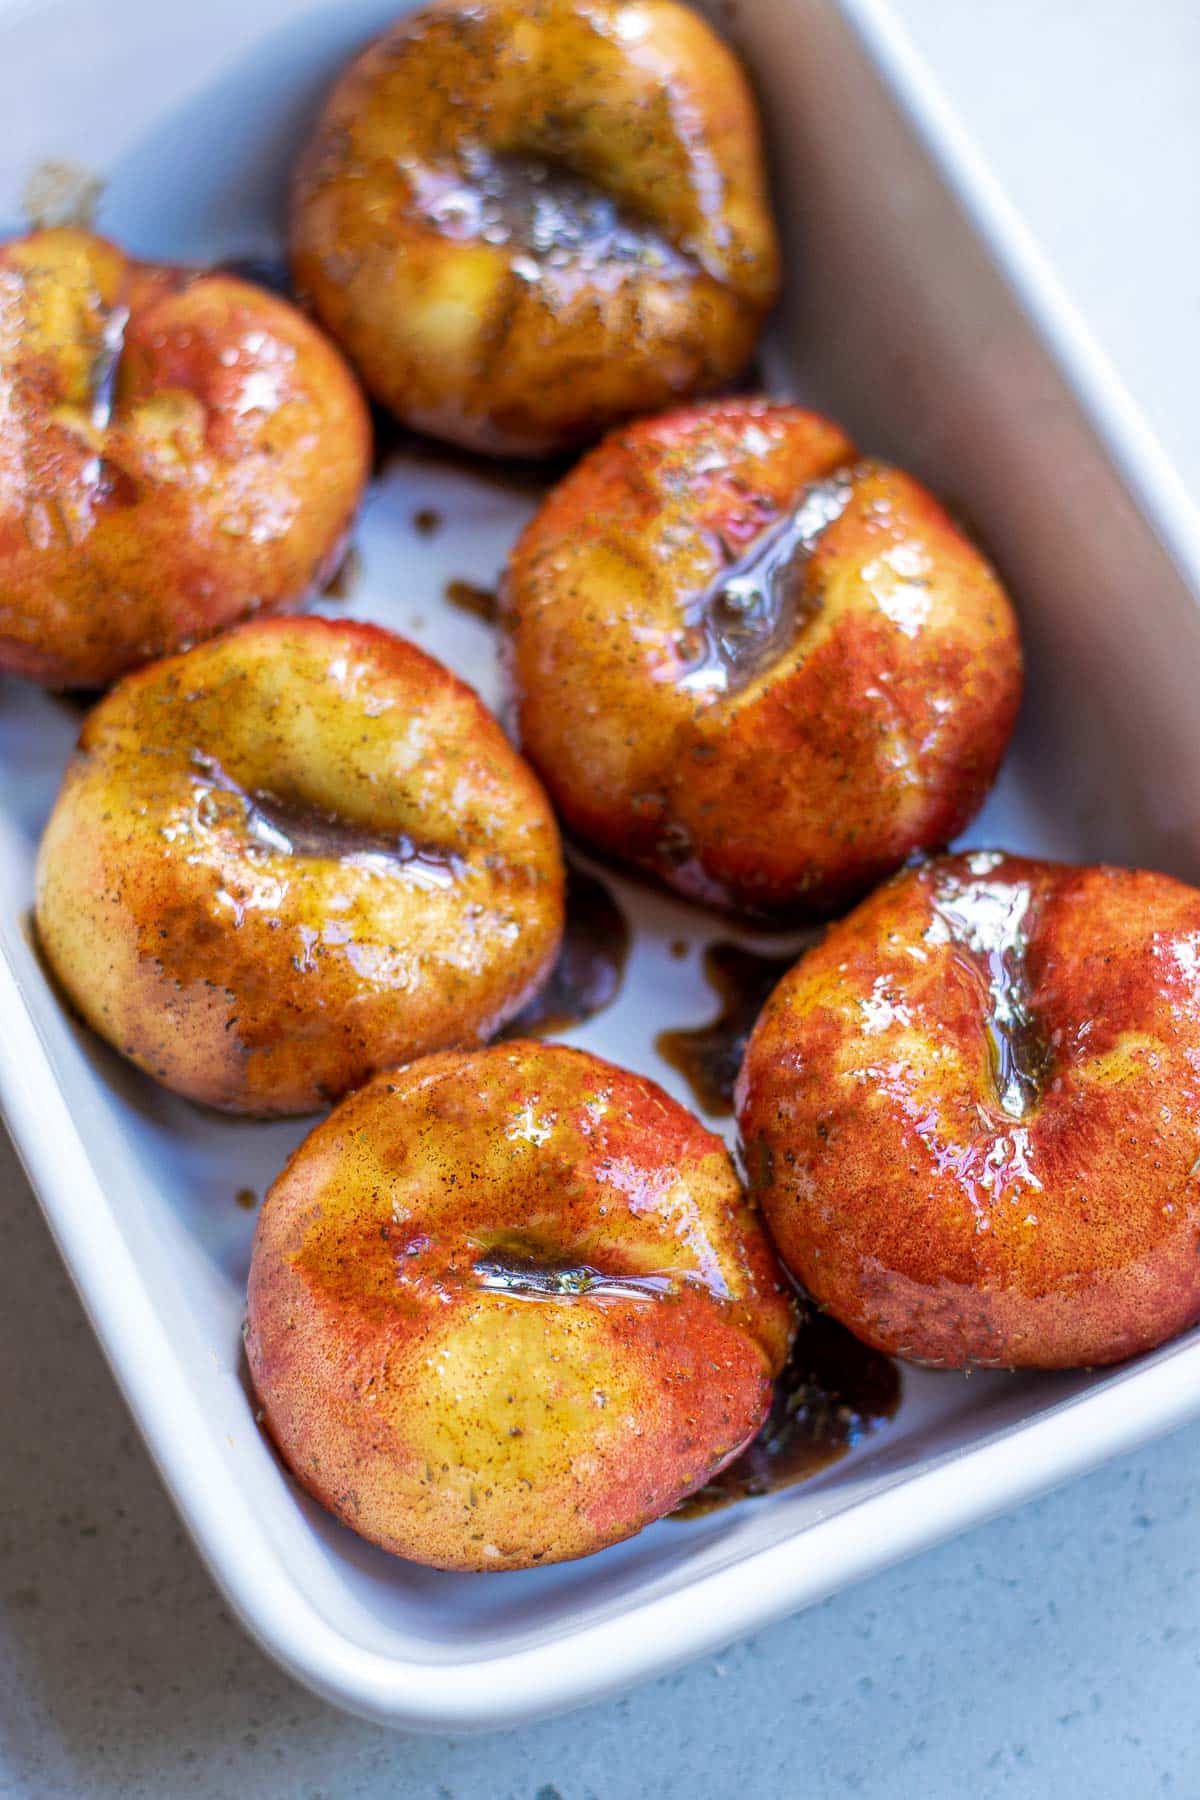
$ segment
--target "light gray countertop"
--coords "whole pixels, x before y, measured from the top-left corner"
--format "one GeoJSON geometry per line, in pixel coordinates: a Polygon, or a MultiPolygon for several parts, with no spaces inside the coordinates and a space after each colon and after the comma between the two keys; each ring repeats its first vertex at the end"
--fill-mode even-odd
{"type": "MultiPolygon", "coordinates": [[[[1200,1792],[1200,1726],[1194,1701],[1200,1640],[1200,1424],[707,1661],[585,1714],[489,1739],[402,1738],[342,1716],[306,1694],[263,1658],[231,1620],[188,1544],[134,1433],[11,1152],[0,1141],[0,1424],[0,1795],[426,1795],[432,1800],[604,1800],[623,1795],[788,1795],[1135,1794],[1200,1792]]],[[[1186,478],[1200,492],[1200,400],[1196,350],[1199,321],[1200,7],[1182,0],[893,0],[976,138],[1186,478]]]]}

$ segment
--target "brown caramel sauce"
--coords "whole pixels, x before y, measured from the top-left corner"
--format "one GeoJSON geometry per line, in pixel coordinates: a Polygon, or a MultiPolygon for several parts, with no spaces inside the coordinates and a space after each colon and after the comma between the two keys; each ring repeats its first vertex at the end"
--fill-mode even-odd
{"type": "Polygon", "coordinates": [[[253,284],[289,300],[295,299],[290,270],[285,257],[264,255],[239,257],[222,260],[211,267],[211,273],[229,275],[253,284]]]}
{"type": "Polygon", "coordinates": [[[362,574],[362,558],[356,547],[352,544],[347,546],[333,571],[324,584],[321,591],[326,598],[341,600],[348,599],[362,574]]]}
{"type": "MultiPolygon", "coordinates": [[[[96,430],[106,430],[111,423],[116,401],[118,380],[125,347],[125,336],[130,316],[128,306],[117,304],[104,309],[88,373],[88,389],[92,424],[96,430]]],[[[136,484],[115,465],[101,458],[96,499],[121,502],[130,504],[128,497],[130,486],[136,499],[136,484]]]]}
{"type": "Polygon", "coordinates": [[[51,696],[55,702],[73,714],[84,715],[91,711],[103,696],[103,690],[92,688],[69,688],[53,690],[51,696]]]}
{"type": "Polygon", "coordinates": [[[614,1275],[568,1258],[559,1258],[516,1239],[487,1246],[472,1264],[472,1272],[480,1288],[532,1300],[568,1300],[577,1298],[654,1299],[669,1291],[674,1278],[667,1274],[614,1275]]]}
{"type": "Polygon", "coordinates": [[[689,661],[680,684],[691,689],[727,694],[739,692],[767,670],[787,652],[819,609],[819,598],[806,586],[807,569],[826,529],[843,513],[853,493],[853,472],[843,469],[807,486],[798,504],[773,522],[688,605],[682,648],[689,661]]]}
{"type": "Polygon", "coordinates": [[[241,801],[244,812],[243,830],[258,848],[283,855],[324,860],[370,859],[412,872],[427,886],[448,886],[462,871],[462,861],[455,853],[437,846],[419,845],[403,833],[376,833],[336,815],[312,807],[303,801],[262,791],[246,792],[210,757],[201,752],[192,752],[198,786],[233,796],[241,801]]]}
{"type": "Polygon", "coordinates": [[[671,1517],[695,1519],[734,1502],[780,1490],[806,1480],[845,1456],[853,1446],[895,1417],[901,1398],[901,1371],[892,1359],[864,1345],[831,1317],[806,1308],[787,1364],[776,1383],[769,1414],[753,1442],[727,1467],[681,1504],[671,1517]]]}
{"type": "Polygon", "coordinates": [[[513,271],[526,282],[585,272],[591,277],[619,278],[623,270],[636,268],[659,274],[680,272],[690,266],[680,251],[645,218],[623,209],[608,191],[555,160],[513,152],[493,154],[475,145],[461,151],[458,166],[412,172],[413,201],[428,223],[456,241],[478,241],[508,251],[513,271]]]}
{"type": "Polygon", "coordinates": [[[243,1210],[252,1211],[257,1207],[258,1197],[256,1190],[247,1186],[237,1188],[234,1196],[235,1204],[243,1210]]]}
{"type": "Polygon", "coordinates": [[[954,946],[958,963],[980,989],[993,1088],[1001,1110],[1014,1119],[1024,1117],[1036,1107],[1049,1081],[1053,1055],[1030,1011],[1026,956],[1034,899],[1029,883],[989,880],[991,855],[978,852],[972,880],[964,881],[953,875],[941,878],[931,897],[934,915],[954,946]]]}
{"type": "Polygon", "coordinates": [[[444,522],[443,515],[434,507],[424,507],[417,510],[413,515],[412,524],[417,533],[422,536],[433,536],[442,528],[444,522]]]}
{"type": "Polygon", "coordinates": [[[701,1027],[664,1029],[654,1040],[659,1054],[686,1079],[698,1106],[712,1117],[728,1116],[732,1113],[734,1087],[750,1033],[770,993],[803,952],[800,948],[784,955],[758,953],[728,941],[709,946],[704,953],[704,973],[722,1002],[717,1017],[701,1027]]]}
{"type": "Polygon", "coordinates": [[[620,989],[630,946],[630,926],[607,885],[577,866],[568,865],[567,875],[565,932],[557,963],[546,984],[507,1027],[503,1035],[509,1038],[553,1035],[585,1021],[611,1005],[620,989]]]}
{"type": "Polygon", "coordinates": [[[494,623],[497,617],[498,599],[496,592],[462,579],[453,579],[445,584],[444,598],[457,609],[471,614],[488,623],[494,623]]]}

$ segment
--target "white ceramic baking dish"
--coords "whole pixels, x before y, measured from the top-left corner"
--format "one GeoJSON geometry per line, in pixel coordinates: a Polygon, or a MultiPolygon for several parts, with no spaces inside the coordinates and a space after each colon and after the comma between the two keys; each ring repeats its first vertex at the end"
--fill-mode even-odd
{"type": "MultiPolygon", "coordinates": [[[[452,1577],[392,1561],[354,1538],[298,1495],[258,1433],[239,1376],[239,1329],[252,1217],[233,1204],[238,1187],[263,1188],[304,1128],[219,1122],[158,1091],[71,1024],[46,984],[27,938],[34,846],[79,720],[75,708],[12,682],[0,691],[0,1084],[8,1123],[119,1383],[200,1551],[248,1630],[293,1673],[336,1703],[391,1724],[432,1728],[497,1727],[591,1699],[710,1649],[1200,1411],[1200,1340],[1194,1335],[1113,1374],[1049,1378],[908,1374],[896,1422],[809,1484],[686,1523],[665,1521],[629,1544],[582,1563],[520,1575],[452,1577]]],[[[905,462],[961,505],[995,552],[1021,604],[1032,669],[1028,707],[1002,782],[970,839],[1082,858],[1106,856],[1200,876],[1200,737],[1193,722],[1200,669],[1200,532],[1178,485],[877,0],[741,0],[722,15],[755,70],[770,124],[789,259],[789,292],[770,355],[771,376],[847,422],[862,445],[905,462]]],[[[46,157],[72,159],[106,178],[100,225],[142,252],[202,259],[261,249],[273,241],[289,154],[333,70],[395,8],[391,0],[214,0],[182,9],[130,0],[0,0],[0,222],[17,229],[29,172],[46,157]]],[[[410,632],[496,697],[488,627],[443,603],[447,576],[491,582],[531,497],[445,465],[395,462],[371,500],[359,536],[365,563],[350,608],[410,632]],[[411,518],[425,504],[446,516],[444,532],[421,539],[411,518]]],[[[615,884],[638,929],[622,998],[575,1039],[685,1090],[652,1049],[658,1026],[699,1021],[712,1009],[697,951],[723,928],[693,910],[615,884]],[[666,948],[682,935],[694,950],[680,962],[666,948]]]]}

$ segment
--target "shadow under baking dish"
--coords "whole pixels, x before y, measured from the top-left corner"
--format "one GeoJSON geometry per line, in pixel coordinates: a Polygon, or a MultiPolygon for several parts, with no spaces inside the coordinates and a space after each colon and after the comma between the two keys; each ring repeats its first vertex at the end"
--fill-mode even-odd
{"type": "MultiPolygon", "coordinates": [[[[500,1725],[612,1688],[757,1623],[1200,1407],[1195,1336],[1114,1374],[1044,1377],[906,1372],[896,1419],[808,1483],[686,1522],[668,1521],[587,1562],[504,1576],[450,1576],[375,1553],[298,1494],[256,1427],[239,1375],[243,1286],[254,1219],[237,1195],[262,1192],[306,1127],[221,1121],[159,1091],[77,1027],[47,984],[26,936],[35,845],[80,720],[77,705],[0,681],[0,969],[13,1010],[0,1020],[0,1058],[21,1147],[89,1310],[200,1547],[246,1621],[292,1669],[340,1701],[396,1723],[500,1725]],[[42,1110],[83,1145],[44,1155],[37,1136],[42,1110]],[[929,1474],[961,1468],[958,1486],[929,1474]],[[1091,1388],[1098,1404],[1066,1404],[1091,1388]]],[[[1002,779],[967,841],[1065,857],[1146,863],[1195,880],[1200,871],[1200,742],[1194,729],[1200,610],[1180,571],[1191,566],[1169,473],[911,68],[878,0],[743,0],[721,22],[742,41],[765,101],[785,236],[787,292],[766,356],[769,384],[831,412],[870,451],[899,460],[965,511],[999,561],[1019,605],[1031,665],[1027,705],[1002,779]]],[[[292,149],[340,62],[398,9],[396,0],[207,0],[202,8],[151,9],[141,0],[0,0],[0,222],[20,228],[19,197],[32,167],[47,155],[75,159],[106,177],[99,226],[141,253],[205,261],[273,251],[292,149]]],[[[442,658],[497,703],[493,630],[482,613],[446,600],[449,583],[490,591],[515,533],[536,502],[536,487],[409,447],[387,457],[358,530],[359,566],[321,606],[393,626],[442,658]]],[[[655,1049],[655,1034],[712,1016],[701,951],[729,926],[618,877],[611,883],[635,930],[618,1000],[569,1039],[653,1076],[687,1103],[686,1083],[655,1049]]]]}

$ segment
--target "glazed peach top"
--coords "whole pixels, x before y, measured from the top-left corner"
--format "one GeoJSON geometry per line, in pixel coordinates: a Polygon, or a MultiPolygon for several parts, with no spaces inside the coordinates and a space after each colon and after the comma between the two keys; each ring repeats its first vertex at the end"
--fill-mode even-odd
{"type": "Polygon", "coordinates": [[[753,912],[830,909],[865,890],[916,849],[950,840],[979,807],[1009,738],[1021,689],[1021,653],[1011,606],[992,570],[920,484],[893,468],[860,460],[844,432],[816,414],[762,400],[727,400],[645,420],[612,434],[559,483],[517,543],[503,586],[502,610],[521,741],[570,828],[592,843],[651,869],[693,897],[753,912]]]}
{"type": "Polygon", "coordinates": [[[735,58],[697,13],[673,0],[437,0],[398,19],[341,77],[297,171],[293,209],[293,265],[298,286],[352,356],[375,394],[412,424],[482,449],[539,454],[598,434],[607,424],[729,379],[743,364],[778,285],[778,256],[765,190],[759,129],[751,94],[735,58]]]}
{"type": "Polygon", "coordinates": [[[365,405],[340,355],[285,301],[232,277],[133,261],[99,236],[65,229],[41,231],[0,246],[0,666],[58,685],[101,686],[133,664],[186,644],[250,612],[297,600],[335,564],[369,470],[370,434],[365,405]]]}
{"type": "Polygon", "coordinates": [[[764,1233],[745,1202],[722,1142],[650,1081],[565,1046],[519,1041],[479,1052],[439,1055],[377,1078],[311,1133],[272,1188],[260,1214],[249,1284],[247,1354],[267,1425],[302,1482],[357,1529],[394,1550],[448,1567],[501,1567],[579,1555],[633,1532],[676,1502],[734,1454],[762,1421],[792,1328],[791,1305],[764,1233]]]}
{"type": "Polygon", "coordinates": [[[871,1344],[933,1362],[1060,1365],[1117,1360],[1166,1337],[1200,1314],[1200,893],[1162,875],[1109,867],[1076,868],[984,852],[935,860],[896,878],[831,931],[781,982],[755,1029],[740,1076],[739,1113],[751,1178],[786,1262],[817,1297],[871,1344]]]}
{"type": "Polygon", "coordinates": [[[310,618],[255,622],[127,678],[88,716],[39,854],[37,918],[42,941],[69,993],[92,1024],[151,1073],[194,1098],[238,1110],[284,1112],[311,1110],[378,1068],[423,1051],[487,1036],[517,1011],[551,967],[562,930],[563,871],[554,818],[534,777],[466,684],[414,646],[373,626],[310,618]]]}

